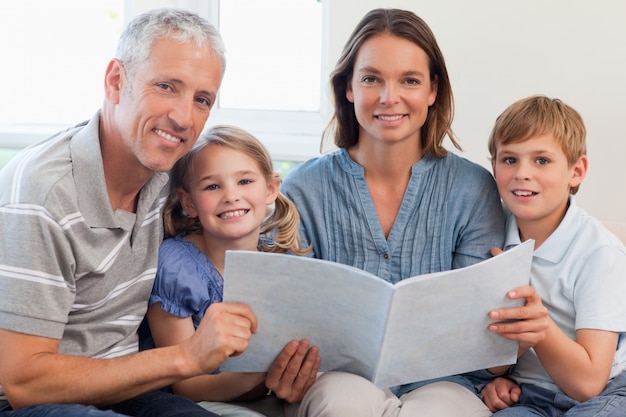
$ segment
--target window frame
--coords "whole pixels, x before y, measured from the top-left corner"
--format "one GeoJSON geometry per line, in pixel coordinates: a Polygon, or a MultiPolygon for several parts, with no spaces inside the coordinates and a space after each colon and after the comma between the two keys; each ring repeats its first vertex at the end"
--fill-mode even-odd
{"type": "MultiPolygon", "coordinates": [[[[205,127],[217,124],[233,124],[248,130],[262,141],[276,160],[303,161],[320,153],[320,145],[321,135],[327,120],[329,107],[324,91],[328,74],[326,68],[328,46],[327,37],[327,8],[322,1],[323,35],[321,57],[322,64],[319,90],[320,94],[320,108],[317,112],[305,111],[243,110],[214,107],[205,127]]],[[[151,8],[165,6],[181,7],[194,11],[208,20],[219,28],[219,0],[175,0],[166,2],[161,0],[124,0],[124,19],[125,25],[134,15],[151,8]]],[[[34,123],[22,125],[0,125],[0,148],[22,148],[47,137],[67,127],[63,125],[43,125],[34,123]]]]}

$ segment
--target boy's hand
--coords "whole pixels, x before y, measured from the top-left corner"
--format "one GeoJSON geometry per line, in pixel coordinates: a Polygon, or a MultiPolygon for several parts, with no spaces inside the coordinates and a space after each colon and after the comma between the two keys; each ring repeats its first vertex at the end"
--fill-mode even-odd
{"type": "Polygon", "coordinates": [[[521,394],[521,388],[514,382],[508,379],[499,377],[495,379],[485,386],[481,392],[485,404],[492,413],[509,407],[518,401],[521,394]]]}
{"type": "MultiPolygon", "coordinates": [[[[489,312],[489,317],[497,322],[490,325],[489,330],[505,338],[518,341],[520,347],[519,356],[526,350],[534,346],[545,338],[550,319],[547,308],[543,305],[540,297],[531,285],[510,290],[506,296],[511,299],[525,299],[525,304],[521,307],[513,307],[493,310],[489,312]]],[[[495,247],[491,249],[491,255],[496,256],[504,252],[501,248],[495,247]]]]}
{"type": "Polygon", "coordinates": [[[527,349],[544,340],[549,323],[549,317],[547,308],[543,305],[541,299],[533,287],[529,285],[517,288],[508,292],[507,297],[511,299],[525,299],[525,305],[520,307],[515,307],[496,309],[489,312],[489,317],[493,320],[498,321],[489,326],[489,330],[507,339],[519,341],[520,347],[520,354],[527,349]]]}

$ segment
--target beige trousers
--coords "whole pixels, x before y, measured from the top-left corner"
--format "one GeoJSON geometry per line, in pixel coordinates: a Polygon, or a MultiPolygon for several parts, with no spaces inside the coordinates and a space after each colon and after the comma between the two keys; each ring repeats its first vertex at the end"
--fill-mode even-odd
{"type": "Polygon", "coordinates": [[[438,382],[422,387],[403,395],[399,398],[389,391],[378,388],[369,381],[356,375],[340,372],[327,372],[322,374],[308,392],[301,403],[287,406],[285,414],[289,417],[487,417],[493,415],[479,398],[463,386],[450,382],[438,382]]]}

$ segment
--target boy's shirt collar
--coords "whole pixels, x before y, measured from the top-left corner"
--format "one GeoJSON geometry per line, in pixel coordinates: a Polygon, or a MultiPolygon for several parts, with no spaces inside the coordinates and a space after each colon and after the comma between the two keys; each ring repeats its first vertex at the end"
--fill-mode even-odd
{"type": "MultiPolygon", "coordinates": [[[[551,235],[545,240],[541,246],[534,251],[533,257],[542,259],[552,263],[559,263],[567,251],[570,244],[575,238],[578,229],[577,225],[577,214],[579,211],[571,194],[569,197],[569,205],[566,213],[562,221],[551,235]]],[[[517,222],[514,215],[507,209],[506,211],[507,219],[505,229],[505,244],[504,249],[507,250],[521,243],[517,222]]]]}

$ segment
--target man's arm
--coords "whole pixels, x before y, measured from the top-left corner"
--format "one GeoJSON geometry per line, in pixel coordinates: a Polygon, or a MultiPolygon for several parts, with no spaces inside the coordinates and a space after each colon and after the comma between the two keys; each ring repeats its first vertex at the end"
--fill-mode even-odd
{"type": "Polygon", "coordinates": [[[0,329],[0,379],[4,392],[13,408],[21,408],[32,404],[51,403],[76,403],[100,405],[115,403],[170,384],[181,379],[212,372],[228,357],[239,354],[247,348],[250,335],[256,331],[256,318],[247,306],[239,304],[213,304],[208,310],[202,322],[193,336],[179,345],[149,350],[122,357],[110,359],[98,359],[58,354],[59,340],[29,335],[0,329]]]}

